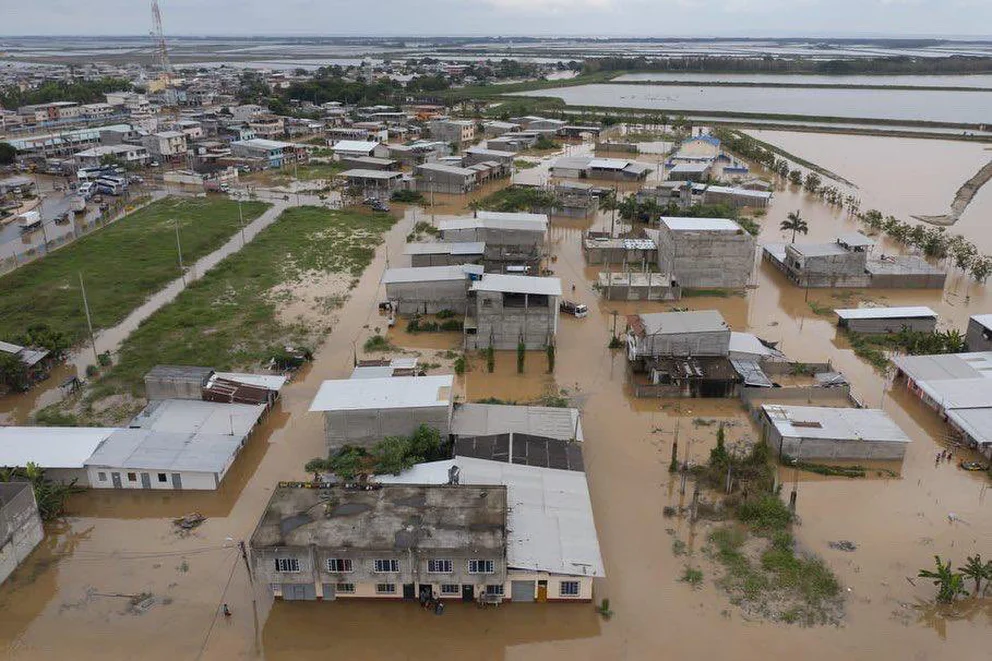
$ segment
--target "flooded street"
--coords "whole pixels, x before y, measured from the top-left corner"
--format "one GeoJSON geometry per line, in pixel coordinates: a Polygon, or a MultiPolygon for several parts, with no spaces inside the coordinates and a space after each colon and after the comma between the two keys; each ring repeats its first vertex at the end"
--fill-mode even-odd
{"type": "MultiPolygon", "coordinates": [[[[927,606],[935,590],[925,581],[908,581],[937,554],[962,564],[967,554],[992,552],[992,513],[987,478],[932,459],[947,431],[937,418],[899,388],[887,390],[885,380],[837,339],[833,319],[813,313],[803,292],[766,264],[756,262],[752,286],[743,296],[683,299],[677,306],[720,310],[731,327],[778,343],[791,359],[831,362],[850,379],[855,396],[874,407],[880,403],[912,440],[897,477],[858,480],[800,476],[796,537],[802,548],[822,555],[845,587],[847,617],[842,627],[809,627],[747,621],[714,582],[720,572],[702,551],[714,523],[663,517],[663,508],[686,500],[668,466],[674,435],[693,463],[704,462],[714,444],[716,427],[699,421],[726,421],[729,440],[755,439],[756,432],[738,400],[663,400],[631,398],[624,353],[606,348],[616,312],[621,332],[625,313],[667,311],[672,304],[604,302],[590,286],[597,269],[586,267],[579,243],[584,230],[609,228],[609,214],[583,220],[554,218],[550,232],[553,269],[573,298],[591,308],[587,319],[561,318],[555,373],[548,374],[544,352],[528,352],[525,373],[517,375],[515,352],[498,352],[493,375],[476,355],[469,355],[469,371],[456,382],[462,399],[533,400],[558,387],[583,411],[584,457],[606,575],[595,587],[597,599],[610,598],[614,617],[605,621],[587,604],[507,604],[495,611],[455,602],[438,618],[409,603],[271,602],[265,585],[251,584],[235,544],[249,537],[277,481],[306,478],[302,464],[324,452],[321,416],[306,411],[322,379],[347,377],[365,339],[386,324],[376,305],[385,296],[380,280],[387,265],[405,266],[405,239],[417,220],[430,220],[431,212],[409,206],[388,234],[348,300],[333,314],[338,321],[311,365],[283,390],[281,404],[267,417],[217,493],[88,493],[73,498],[67,523],[50,526],[45,541],[0,590],[0,647],[10,659],[276,659],[542,659],[546,660],[708,658],[762,660],[793,656],[811,660],[880,659],[887,661],[986,658],[992,613],[990,602],[961,601],[950,613],[927,606]],[[177,535],[170,519],[193,511],[204,513],[208,521],[187,536],[177,535]],[[701,590],[678,581],[688,560],[705,572],[701,590]],[[141,610],[129,605],[132,595],[153,594],[154,604],[141,610]],[[849,553],[829,548],[832,540],[853,540],[858,550],[849,553]],[[672,552],[674,538],[684,542],[693,555],[681,558],[672,552]],[[224,602],[234,611],[231,619],[216,616],[224,602]]],[[[927,304],[939,313],[942,327],[963,328],[969,314],[992,309],[987,291],[953,273],[944,291],[814,290],[808,298],[833,307],[851,307],[866,299],[894,305],[927,304]]],[[[798,208],[811,227],[807,240],[827,240],[856,227],[849,217],[792,188],[780,186],[762,224],[759,242],[783,240],[778,223],[798,208]]],[[[841,173],[859,185],[865,209],[871,196],[896,198],[907,184],[884,171],[868,182],[815,151],[790,145],[788,150],[841,173]]],[[[448,333],[415,335],[393,328],[387,337],[402,348],[422,352],[422,362],[435,362],[434,353],[458,348],[459,336],[448,333]]],[[[434,216],[456,213],[491,188],[468,197],[438,196],[434,216]]],[[[937,200],[925,210],[938,213],[960,183],[948,174],[937,200]]],[[[547,164],[518,173],[517,180],[546,181],[547,164]]],[[[989,242],[979,231],[971,239],[989,242]]]]}

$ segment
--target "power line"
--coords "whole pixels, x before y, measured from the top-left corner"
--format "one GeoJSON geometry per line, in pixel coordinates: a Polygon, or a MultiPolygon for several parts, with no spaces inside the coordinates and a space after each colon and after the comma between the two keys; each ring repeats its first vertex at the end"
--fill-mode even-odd
{"type": "Polygon", "coordinates": [[[229,587],[235,571],[238,565],[237,557],[234,557],[230,573],[219,600],[215,608],[215,611],[209,627],[196,657],[197,660],[201,659],[205,650],[211,634],[215,626],[221,607],[225,602],[226,593],[229,587]]]}

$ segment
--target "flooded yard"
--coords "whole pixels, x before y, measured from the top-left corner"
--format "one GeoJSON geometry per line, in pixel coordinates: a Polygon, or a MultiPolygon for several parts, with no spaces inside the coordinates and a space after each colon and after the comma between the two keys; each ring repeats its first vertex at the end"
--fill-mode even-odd
{"type": "MultiPolygon", "coordinates": [[[[667,311],[673,304],[604,302],[590,286],[598,269],[586,267],[579,243],[584,230],[609,228],[609,213],[586,219],[553,219],[550,238],[554,270],[571,298],[590,307],[587,319],[561,318],[555,372],[549,375],[544,352],[528,352],[524,373],[517,373],[515,352],[498,352],[492,375],[479,356],[469,354],[469,370],[455,382],[461,399],[533,400],[557,391],[583,410],[585,464],[607,578],[595,585],[596,599],[609,598],[614,617],[604,620],[587,604],[507,604],[495,610],[453,603],[440,618],[408,603],[271,602],[266,586],[250,582],[235,544],[249,537],[277,480],[305,479],[304,462],[325,452],[321,416],[306,411],[322,379],[347,377],[366,337],[386,325],[375,304],[385,298],[380,278],[388,265],[407,265],[402,252],[415,221],[430,219],[431,209],[405,208],[348,298],[334,312],[337,322],[312,364],[284,389],[280,409],[269,417],[218,492],[201,494],[84,494],[74,498],[65,524],[49,526],[46,541],[0,590],[0,647],[9,659],[108,658],[384,659],[620,659],[697,658],[765,659],[799,655],[802,659],[977,659],[987,655],[991,602],[966,599],[948,610],[931,606],[933,586],[911,578],[937,554],[961,564],[967,554],[992,551],[992,528],[987,477],[933,461],[948,436],[942,423],[899,387],[892,387],[838,339],[832,317],[815,315],[802,291],[764,263],[757,263],[747,295],[683,299],[679,307],[720,310],[731,327],[777,343],[791,358],[812,362],[830,361],[849,378],[855,395],[871,406],[881,405],[912,440],[896,477],[854,479],[798,474],[798,524],[793,531],[801,548],[822,556],[842,584],[846,614],[840,626],[811,627],[752,621],[714,583],[720,571],[703,550],[716,522],[665,516],[664,509],[686,504],[691,495],[668,470],[674,436],[691,463],[704,463],[715,442],[717,423],[725,423],[730,444],[755,442],[758,433],[738,400],[656,400],[631,397],[624,353],[606,348],[616,317],[621,331],[625,313],[667,311]],[[208,520],[188,536],[177,536],[169,519],[199,510],[208,520]],[[679,580],[690,562],[704,573],[699,589],[679,580]],[[139,609],[129,606],[131,595],[154,596],[139,609]],[[832,547],[840,539],[854,542],[854,552],[832,547]],[[224,602],[233,610],[230,618],[216,617],[224,602]]],[[[987,291],[953,274],[945,291],[812,291],[808,298],[833,307],[853,307],[863,297],[893,305],[930,305],[946,327],[962,328],[969,314],[992,309],[987,291]]],[[[810,224],[809,240],[825,240],[857,228],[847,214],[830,208],[799,191],[779,185],[758,241],[782,240],[779,222],[798,208],[810,224]]],[[[389,342],[435,363],[437,354],[460,350],[457,333],[408,334],[403,327],[388,331],[389,342]]],[[[439,197],[435,215],[458,213],[472,198],[439,197]]],[[[547,177],[546,165],[521,172],[518,177],[547,177]]],[[[784,468],[779,475],[789,491],[796,475],[784,468]]],[[[830,168],[813,150],[793,151],[830,168]]],[[[851,173],[866,199],[873,188],[851,173]]]]}

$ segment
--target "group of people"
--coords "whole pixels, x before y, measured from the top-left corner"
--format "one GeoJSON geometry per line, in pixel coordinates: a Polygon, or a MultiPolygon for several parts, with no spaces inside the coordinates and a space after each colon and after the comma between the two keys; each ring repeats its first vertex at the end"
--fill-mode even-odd
{"type": "Polygon", "coordinates": [[[935,461],[935,466],[939,464],[944,461],[951,462],[953,459],[953,452],[949,450],[942,450],[936,454],[935,461]]]}

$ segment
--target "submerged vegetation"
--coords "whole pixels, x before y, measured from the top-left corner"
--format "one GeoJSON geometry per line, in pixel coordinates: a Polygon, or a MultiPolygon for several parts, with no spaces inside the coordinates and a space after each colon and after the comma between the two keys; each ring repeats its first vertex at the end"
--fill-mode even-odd
{"type": "Polygon", "coordinates": [[[349,482],[356,480],[364,481],[371,475],[391,474],[396,475],[418,463],[446,459],[448,454],[448,448],[437,430],[421,424],[411,436],[388,436],[374,445],[371,451],[355,446],[345,446],[327,458],[315,458],[306,463],[305,470],[309,473],[330,472],[342,481],[349,482]]]}
{"type": "Polygon", "coordinates": [[[33,489],[38,508],[39,515],[43,521],[51,521],[60,517],[64,514],[66,504],[71,494],[83,491],[82,487],[77,487],[75,479],[67,483],[53,480],[46,477],[44,469],[37,465],[29,462],[25,467],[6,468],[0,469],[0,483],[7,482],[29,482],[33,489]]]}
{"type": "Polygon", "coordinates": [[[474,208],[502,212],[512,212],[521,211],[532,212],[539,209],[546,210],[555,206],[557,200],[554,194],[539,188],[520,186],[512,186],[495,191],[470,205],[474,208]]]}
{"type": "Polygon", "coordinates": [[[950,354],[966,351],[966,342],[961,333],[956,330],[926,332],[912,330],[905,327],[897,333],[878,334],[846,333],[854,354],[870,363],[875,368],[882,370],[888,368],[889,362],[886,351],[898,352],[911,355],[950,354]]]}

